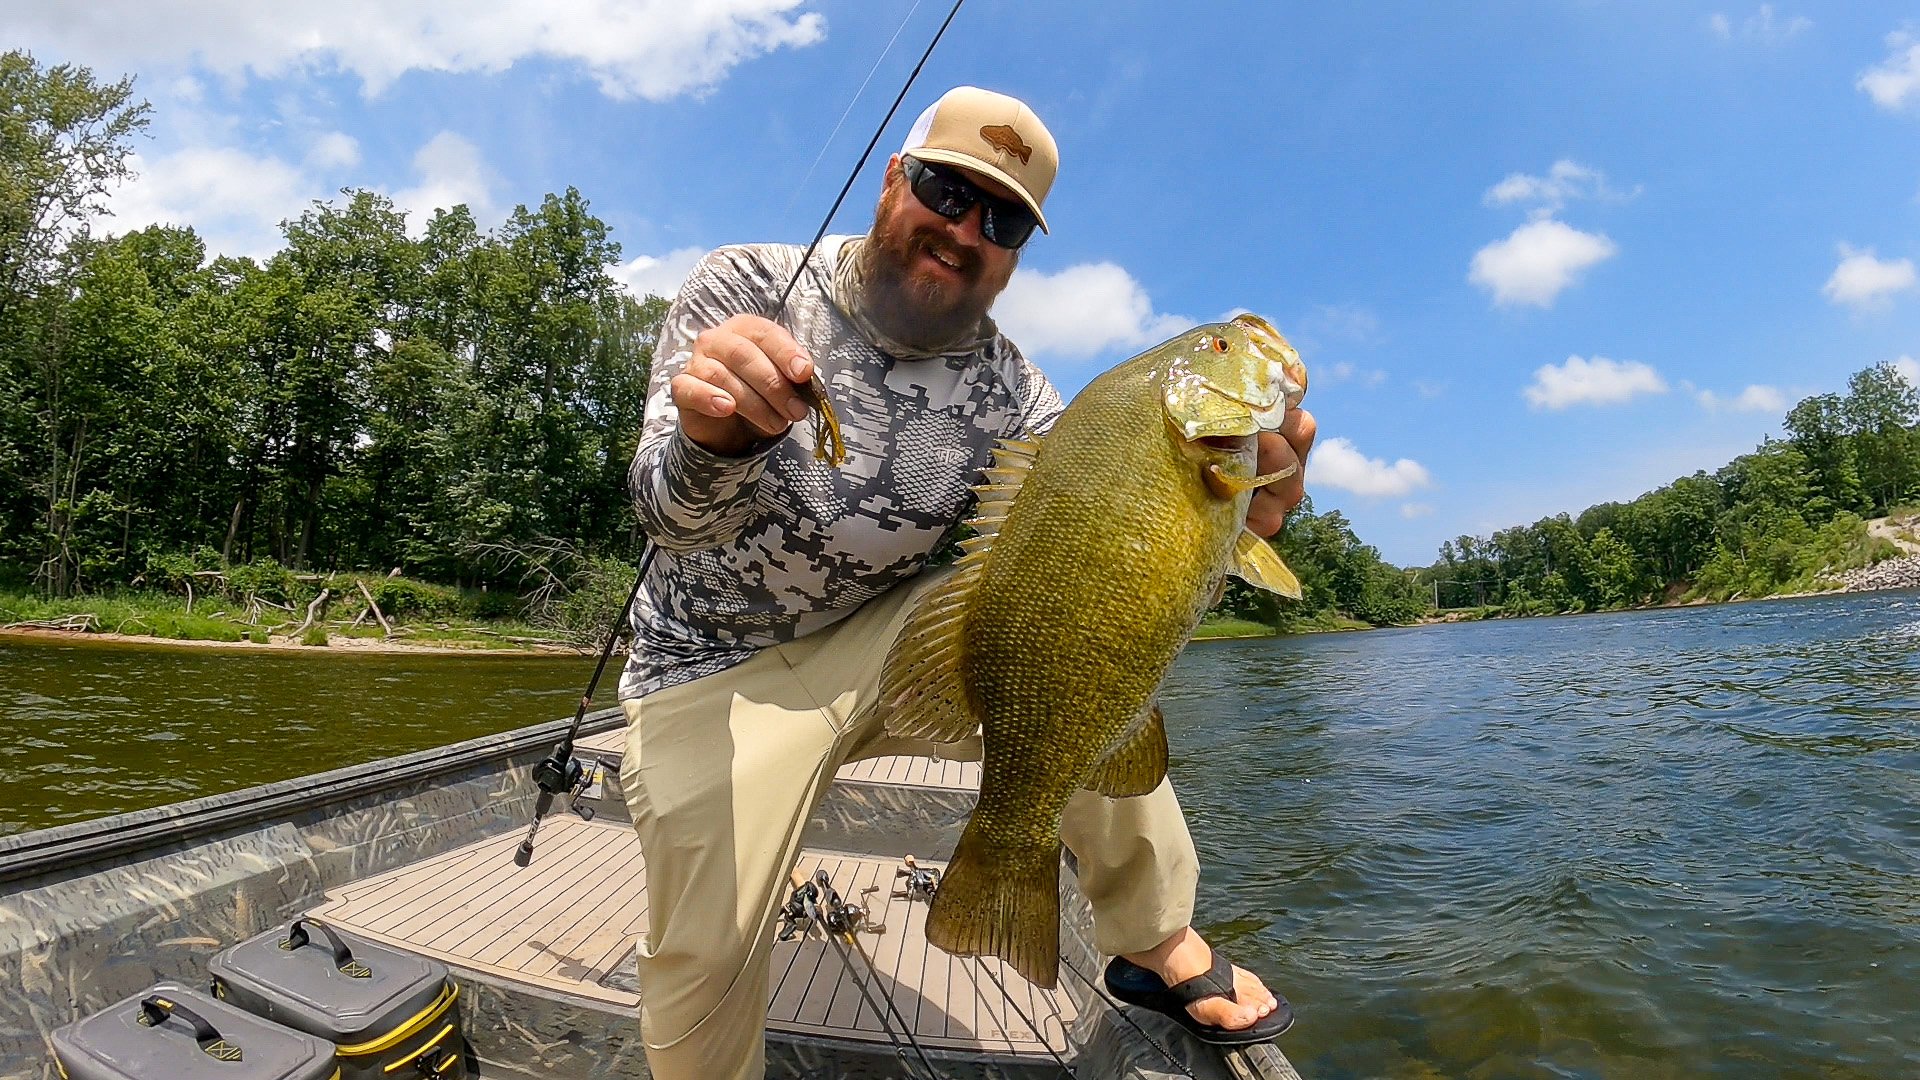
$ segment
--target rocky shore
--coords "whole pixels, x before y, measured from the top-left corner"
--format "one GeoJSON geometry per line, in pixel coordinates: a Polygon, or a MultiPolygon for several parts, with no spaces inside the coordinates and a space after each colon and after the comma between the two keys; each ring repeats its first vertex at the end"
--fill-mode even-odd
{"type": "Polygon", "coordinates": [[[1843,591],[1852,592],[1894,589],[1920,588],[1920,554],[1882,560],[1873,566],[1846,571],[1836,577],[1843,591]]]}

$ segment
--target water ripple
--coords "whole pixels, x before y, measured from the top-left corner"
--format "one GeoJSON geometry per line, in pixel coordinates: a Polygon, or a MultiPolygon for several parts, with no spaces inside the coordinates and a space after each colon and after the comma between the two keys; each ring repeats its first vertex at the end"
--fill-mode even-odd
{"type": "Polygon", "coordinates": [[[1179,663],[1165,693],[1176,779],[1204,864],[1200,911],[1218,916],[1238,959],[1259,965],[1302,1013],[1288,1051],[1312,1077],[1877,1077],[1913,1074],[1920,1051],[1920,743],[1920,594],[1887,594],[1194,646],[1179,663]]]}

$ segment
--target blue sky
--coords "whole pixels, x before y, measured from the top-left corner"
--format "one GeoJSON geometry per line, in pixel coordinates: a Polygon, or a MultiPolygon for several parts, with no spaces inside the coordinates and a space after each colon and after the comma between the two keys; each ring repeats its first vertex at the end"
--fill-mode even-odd
{"type": "MultiPolygon", "coordinates": [[[[880,165],[922,106],[951,84],[980,84],[1025,97],[1058,137],[1063,167],[1047,209],[1054,234],[1035,239],[996,315],[1065,391],[1170,332],[1245,307],[1269,317],[1302,348],[1322,436],[1307,478],[1318,508],[1338,508],[1393,562],[1426,564],[1443,541],[1627,497],[1751,449],[1803,395],[1843,389],[1849,373],[1888,360],[1920,380],[1920,4],[1681,3],[1241,4],[968,0],[835,225],[856,232],[869,221],[880,165]]],[[[0,31],[41,58],[136,75],[156,114],[135,182],[113,196],[114,224],[190,223],[218,250],[264,255],[275,247],[276,222],[345,185],[379,188],[422,219],[431,206],[467,201],[485,223],[571,183],[615,229],[634,288],[669,291],[698,252],[726,242],[806,240],[947,6],[944,0],[643,0],[292,0],[265,6],[227,0],[98,0],[0,8],[0,31]]]]}

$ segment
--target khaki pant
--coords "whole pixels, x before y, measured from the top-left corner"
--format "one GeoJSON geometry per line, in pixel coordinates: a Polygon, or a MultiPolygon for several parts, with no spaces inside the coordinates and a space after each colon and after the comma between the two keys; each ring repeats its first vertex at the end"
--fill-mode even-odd
{"type": "MultiPolygon", "coordinates": [[[[886,652],[911,609],[911,601],[941,577],[935,572],[879,597],[843,621],[786,645],[772,647],[723,672],[622,703],[630,721],[621,778],[645,859],[650,927],[640,944],[641,1022],[650,1069],[661,1080],[762,1077],[772,931],[811,811],[842,764],[860,758],[933,749],[884,736],[871,710],[886,652]]],[[[1112,799],[1082,790],[1068,803],[1061,838],[1078,859],[1079,884],[1093,905],[1097,947],[1110,954],[1148,951],[1190,922],[1198,864],[1176,797],[1165,783],[1139,798],[1112,799]]],[[[978,758],[979,739],[938,748],[947,759],[978,758]]]]}

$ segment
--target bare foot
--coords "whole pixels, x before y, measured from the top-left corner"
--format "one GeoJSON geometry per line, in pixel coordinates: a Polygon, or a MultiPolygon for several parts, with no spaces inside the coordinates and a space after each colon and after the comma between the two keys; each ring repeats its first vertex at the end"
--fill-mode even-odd
{"type": "MultiPolygon", "coordinates": [[[[1233,969],[1237,1002],[1221,997],[1211,997],[1189,1004],[1188,1011],[1196,1020],[1228,1030],[1244,1029],[1271,1013],[1279,1003],[1256,975],[1236,965],[1233,969]]],[[[1213,964],[1213,951],[1190,926],[1175,933],[1152,951],[1125,955],[1125,959],[1158,974],[1168,986],[1208,972],[1213,964]]]]}

